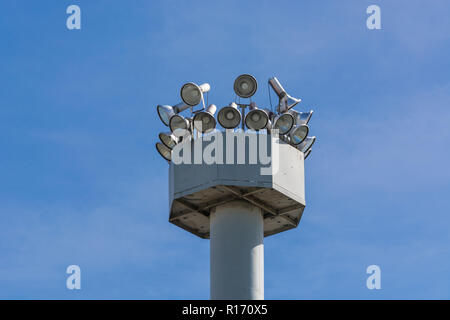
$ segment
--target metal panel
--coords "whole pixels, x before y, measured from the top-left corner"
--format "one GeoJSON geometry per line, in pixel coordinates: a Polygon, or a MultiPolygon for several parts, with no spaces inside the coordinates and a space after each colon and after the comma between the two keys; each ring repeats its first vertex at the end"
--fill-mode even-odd
{"type": "MultiPolygon", "coordinates": [[[[226,164],[227,151],[226,146],[227,137],[222,133],[223,142],[223,163],[207,164],[203,161],[199,164],[170,164],[169,175],[169,188],[170,214],[169,221],[203,238],[209,238],[209,217],[212,207],[237,199],[244,200],[260,208],[264,216],[264,235],[268,236],[294,228],[298,225],[305,206],[304,187],[304,164],[303,153],[291,146],[266,134],[259,134],[257,138],[269,140],[268,150],[269,154],[278,149],[279,166],[273,166],[269,175],[261,175],[261,168],[268,168],[267,164],[261,164],[258,157],[256,164],[249,164],[250,143],[255,140],[245,139],[245,164],[237,164],[237,144],[233,151],[235,164],[226,164]]],[[[202,141],[202,150],[212,142],[202,141]]],[[[193,152],[194,148],[193,142],[189,142],[193,152]]]]}

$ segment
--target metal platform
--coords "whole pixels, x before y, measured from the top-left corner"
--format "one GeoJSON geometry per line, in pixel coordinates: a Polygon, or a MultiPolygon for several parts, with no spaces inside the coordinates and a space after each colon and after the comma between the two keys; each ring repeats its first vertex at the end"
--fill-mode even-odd
{"type": "MultiPolygon", "coordinates": [[[[198,164],[170,164],[169,173],[169,202],[170,212],[169,221],[174,224],[202,238],[208,239],[210,225],[209,216],[212,209],[216,206],[238,199],[244,200],[261,209],[264,217],[264,235],[268,236],[297,227],[300,221],[305,205],[304,170],[304,158],[302,152],[278,139],[266,134],[258,134],[259,139],[266,139],[269,154],[278,149],[278,168],[274,164],[270,170],[271,174],[261,175],[261,168],[270,167],[261,163],[249,164],[249,149],[254,140],[244,139],[246,155],[244,164],[226,164],[226,148],[223,149],[223,164],[207,164],[203,161],[198,164]]],[[[234,147],[234,159],[237,163],[237,151],[239,143],[237,138],[234,147]]],[[[228,137],[223,132],[215,134],[221,134],[224,142],[222,146],[226,146],[228,137]]],[[[192,152],[192,160],[195,147],[193,141],[189,141],[192,152]]],[[[210,142],[201,142],[203,150],[210,142]]],[[[245,136],[249,133],[239,133],[245,136]]]]}

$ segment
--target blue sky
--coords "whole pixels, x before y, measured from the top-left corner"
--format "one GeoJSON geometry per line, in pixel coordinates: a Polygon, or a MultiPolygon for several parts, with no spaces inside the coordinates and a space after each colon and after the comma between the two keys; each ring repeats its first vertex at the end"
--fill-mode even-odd
{"type": "Polygon", "coordinates": [[[209,243],[168,223],[168,167],[153,148],[159,132],[165,129],[156,115],[156,104],[178,104],[180,86],[187,81],[211,83],[210,101],[222,107],[234,99],[232,84],[238,74],[253,73],[261,85],[254,99],[261,105],[269,105],[265,81],[275,74],[292,95],[303,98],[296,110],[315,110],[310,129],[319,139],[306,163],[306,208],[299,228],[265,239],[265,298],[270,299],[384,299],[450,298],[450,127],[450,3],[446,1],[319,1],[188,1],[28,1],[8,0],[0,5],[0,299],[209,299],[209,243]],[[68,290],[65,286],[67,265],[78,264],[82,271],[82,290],[68,290]],[[82,30],[66,29],[66,8],[73,3],[82,7],[82,30]],[[382,290],[366,289],[366,268],[373,263],[382,267],[382,290]],[[366,8],[373,3],[381,7],[382,30],[366,29],[366,8]]]}

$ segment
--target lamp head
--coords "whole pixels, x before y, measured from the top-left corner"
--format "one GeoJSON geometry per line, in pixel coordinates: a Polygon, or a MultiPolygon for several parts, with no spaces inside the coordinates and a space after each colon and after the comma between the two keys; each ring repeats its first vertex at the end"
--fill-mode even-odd
{"type": "Polygon", "coordinates": [[[190,132],[191,125],[190,120],[183,117],[179,115],[175,115],[171,117],[169,125],[172,132],[174,136],[178,137],[182,137],[188,135],[190,132]]]}
{"type": "Polygon", "coordinates": [[[308,124],[314,112],[313,110],[312,110],[308,112],[298,112],[294,110],[290,110],[286,112],[290,114],[294,117],[295,120],[295,124],[308,124]]]}
{"type": "Polygon", "coordinates": [[[216,126],[216,121],[214,117],[214,115],[217,109],[216,105],[212,104],[204,111],[198,112],[194,117],[193,119],[194,127],[199,131],[202,133],[208,132],[213,130],[216,126]]]}
{"type": "Polygon", "coordinates": [[[316,137],[314,136],[310,137],[309,135],[306,139],[295,147],[301,151],[301,152],[305,153],[309,150],[310,150],[314,143],[315,143],[316,139],[316,137]]]}
{"type": "Polygon", "coordinates": [[[156,148],[160,155],[166,160],[170,162],[171,160],[171,151],[168,147],[163,144],[159,142],[157,143],[156,144],[156,148]]]}
{"type": "Polygon", "coordinates": [[[290,133],[290,139],[292,144],[297,145],[303,142],[307,136],[309,131],[309,127],[307,125],[301,124],[293,127],[292,131],[290,133]]]}
{"type": "Polygon", "coordinates": [[[159,117],[163,123],[164,125],[169,126],[170,120],[171,117],[178,113],[183,111],[188,108],[190,107],[184,103],[180,103],[174,106],[164,105],[158,105],[157,108],[157,112],[159,117]]]}
{"type": "Polygon", "coordinates": [[[160,119],[163,123],[164,125],[169,126],[169,122],[171,117],[174,115],[175,115],[175,111],[174,111],[172,106],[164,105],[158,105],[157,108],[158,115],[160,119]]]}
{"type": "Polygon", "coordinates": [[[273,117],[273,129],[278,129],[280,135],[284,135],[288,133],[292,128],[294,124],[294,118],[291,114],[287,113],[285,113],[273,117]]]}
{"type": "Polygon", "coordinates": [[[258,109],[256,105],[253,101],[251,104],[251,110],[245,117],[245,125],[249,128],[256,131],[263,129],[268,127],[269,121],[269,115],[267,111],[260,109],[258,109]]]}
{"type": "Polygon", "coordinates": [[[210,87],[208,83],[205,83],[201,85],[200,86],[194,83],[190,82],[185,84],[184,84],[181,89],[180,94],[183,101],[185,103],[190,106],[194,106],[199,104],[202,101],[203,97],[203,93],[209,91],[210,87]]]}
{"type": "Polygon", "coordinates": [[[159,137],[161,141],[164,145],[170,149],[174,149],[172,148],[178,143],[180,139],[173,134],[172,132],[166,132],[162,133],[159,133],[159,137]]]}
{"type": "Polygon", "coordinates": [[[269,84],[275,92],[279,98],[278,112],[283,113],[292,108],[300,102],[301,102],[301,99],[297,98],[295,98],[289,95],[282,86],[278,79],[275,77],[269,79],[269,84]]]}
{"type": "Polygon", "coordinates": [[[240,111],[239,111],[236,103],[232,102],[227,106],[223,107],[218,113],[218,121],[223,128],[228,129],[232,129],[238,127],[241,121],[241,115],[240,111]]]}
{"type": "Polygon", "coordinates": [[[243,74],[239,76],[235,79],[234,86],[234,90],[236,94],[240,97],[244,98],[248,98],[254,95],[257,90],[257,82],[255,78],[251,75],[247,74],[243,74]]]}

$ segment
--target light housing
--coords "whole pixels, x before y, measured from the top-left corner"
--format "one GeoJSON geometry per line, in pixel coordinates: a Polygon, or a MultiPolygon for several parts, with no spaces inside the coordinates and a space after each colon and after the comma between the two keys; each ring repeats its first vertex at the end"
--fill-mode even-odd
{"type": "Polygon", "coordinates": [[[170,149],[174,149],[173,148],[180,140],[180,138],[175,136],[172,132],[162,132],[164,133],[159,133],[159,137],[162,143],[170,149]]]}
{"type": "Polygon", "coordinates": [[[291,114],[287,113],[283,113],[285,114],[275,115],[272,119],[272,129],[278,129],[280,135],[284,135],[288,133],[292,128],[294,124],[294,118],[291,114]]]}
{"type": "Polygon", "coordinates": [[[252,75],[248,74],[243,74],[239,76],[235,79],[234,86],[234,90],[236,94],[240,97],[244,98],[248,98],[252,96],[256,93],[257,89],[257,81],[252,75]]]}
{"type": "Polygon", "coordinates": [[[309,150],[310,150],[314,143],[315,143],[316,139],[316,137],[314,136],[310,137],[309,135],[303,142],[296,146],[296,148],[300,150],[301,152],[305,153],[309,150]]]}
{"type": "Polygon", "coordinates": [[[157,112],[160,119],[163,123],[164,125],[169,126],[170,118],[175,115],[189,108],[189,105],[188,105],[183,102],[174,106],[164,105],[158,105],[157,108],[157,112]]]}
{"type": "Polygon", "coordinates": [[[294,126],[290,133],[290,142],[295,145],[298,145],[303,142],[306,138],[309,132],[309,128],[307,125],[301,124],[299,125],[294,126]]]}
{"type": "Polygon", "coordinates": [[[259,109],[256,105],[256,103],[252,102],[250,106],[251,111],[246,114],[245,119],[245,125],[250,129],[257,131],[265,128],[269,128],[269,122],[270,124],[269,117],[269,113],[263,109],[259,109]]]}
{"type": "Polygon", "coordinates": [[[280,83],[276,77],[274,77],[269,79],[269,84],[273,89],[279,98],[278,112],[283,113],[292,108],[300,102],[301,102],[301,99],[292,97],[288,94],[287,93],[280,83]]]}
{"type": "Polygon", "coordinates": [[[232,129],[238,127],[241,122],[241,115],[240,111],[239,111],[236,103],[232,102],[227,106],[223,107],[218,113],[218,121],[223,128],[228,129],[232,129]]]}
{"type": "Polygon", "coordinates": [[[170,149],[162,143],[158,142],[156,144],[156,148],[160,155],[166,160],[170,162],[171,160],[171,149],[170,149]]]}
{"type": "Polygon", "coordinates": [[[308,151],[304,153],[304,159],[306,160],[310,154],[312,150],[313,149],[309,149],[308,151]]]}
{"type": "Polygon", "coordinates": [[[180,115],[175,115],[171,117],[169,125],[170,129],[175,136],[178,137],[182,137],[188,135],[191,131],[191,120],[183,117],[180,115]]]}
{"type": "Polygon", "coordinates": [[[216,105],[212,104],[204,111],[199,112],[194,116],[193,121],[194,126],[199,132],[203,133],[211,131],[216,127],[216,119],[215,121],[214,115],[217,109],[216,105]]]}
{"type": "Polygon", "coordinates": [[[295,121],[295,124],[308,124],[314,112],[315,111],[311,110],[308,112],[298,112],[294,110],[290,110],[286,112],[290,114],[294,117],[295,121]]]}
{"type": "Polygon", "coordinates": [[[182,97],[183,102],[190,106],[196,106],[202,101],[203,97],[203,93],[207,92],[210,90],[210,86],[207,82],[201,85],[200,86],[194,83],[190,82],[183,85],[180,91],[181,99],[182,97]]]}

